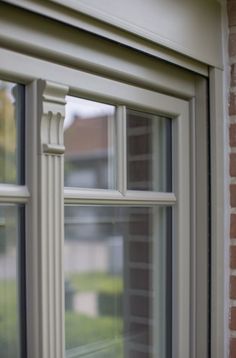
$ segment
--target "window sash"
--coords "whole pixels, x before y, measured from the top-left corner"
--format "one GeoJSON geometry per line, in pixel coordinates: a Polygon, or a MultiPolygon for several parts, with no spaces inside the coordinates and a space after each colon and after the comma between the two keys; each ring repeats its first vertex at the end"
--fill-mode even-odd
{"type": "MultiPolygon", "coordinates": [[[[173,284],[173,333],[172,348],[177,357],[186,358],[190,356],[190,242],[190,114],[188,102],[168,96],[158,94],[155,104],[149,96],[147,101],[144,95],[142,104],[135,102],[138,108],[145,108],[146,112],[163,113],[168,117],[172,117],[173,134],[172,132],[173,164],[173,193],[163,193],[131,190],[127,191],[127,176],[126,135],[126,106],[119,106],[117,111],[118,115],[118,187],[120,191],[70,188],[64,188],[64,204],[98,204],[106,205],[110,204],[139,205],[149,204],[154,205],[170,205],[174,207],[173,214],[173,284]],[[150,109],[147,108],[150,103],[150,109]]],[[[129,94],[132,98],[133,93],[129,94]]]]}
{"type": "MultiPolygon", "coordinates": [[[[41,179],[39,174],[41,169],[36,165],[40,162],[38,136],[38,131],[40,120],[36,108],[40,102],[41,98],[36,89],[35,84],[29,84],[33,79],[41,76],[57,82],[60,77],[60,81],[70,86],[71,94],[78,95],[83,95],[91,98],[103,99],[110,98],[111,103],[125,103],[125,105],[134,107],[141,110],[149,110],[149,106],[140,106],[139,97],[134,98],[130,98],[126,101],[125,95],[134,87],[123,83],[116,92],[116,85],[117,81],[112,80],[103,82],[103,78],[57,65],[2,49],[1,66],[4,76],[14,77],[23,80],[27,85],[27,126],[26,147],[31,150],[27,150],[27,174],[26,187],[24,187],[24,193],[19,200],[27,203],[27,268],[27,299],[28,325],[31,329],[28,333],[28,352],[38,358],[42,358],[42,349],[49,349],[45,345],[45,341],[39,341],[40,334],[45,338],[40,323],[45,317],[40,317],[40,289],[42,282],[47,282],[46,276],[43,277],[39,267],[43,267],[45,262],[42,257],[38,246],[39,238],[38,230],[40,229],[40,214],[38,211],[37,203],[40,198],[37,188],[41,179]],[[15,66],[21,59],[23,64],[16,75],[15,66]],[[100,92],[101,88],[105,89],[104,97],[102,98],[100,92]],[[122,95],[122,86],[126,87],[127,91],[122,95]],[[12,61],[4,61],[4,58],[9,58],[11,55],[12,61]],[[114,89],[109,92],[110,87],[114,89]],[[31,196],[29,199],[29,192],[31,196]]],[[[201,133],[201,129],[193,129],[193,122],[198,123],[199,118],[203,115],[196,110],[205,100],[202,97],[202,90],[196,91],[196,97],[198,102],[195,108],[193,96],[193,85],[190,93],[186,87],[178,92],[177,81],[174,86],[175,90],[168,83],[166,92],[171,93],[177,96],[183,96],[184,91],[184,101],[177,98],[172,98],[179,103],[185,103],[185,112],[191,111],[191,116],[187,115],[194,138],[201,133]]],[[[174,162],[178,160],[177,156],[173,158],[174,166],[174,178],[177,179],[177,184],[173,191],[175,194],[175,199],[172,195],[172,204],[177,215],[178,203],[181,197],[178,188],[178,182],[180,178],[177,172],[178,164],[174,162]]],[[[168,103],[166,100],[166,115],[169,113],[173,115],[175,124],[181,117],[179,104],[175,108],[171,103],[168,109],[168,103]]],[[[202,206],[198,198],[198,209],[191,194],[191,212],[186,216],[185,221],[191,215],[191,223],[194,223],[193,217],[198,215],[202,206]]],[[[192,143],[188,145],[191,152],[186,154],[194,161],[194,165],[199,171],[201,159],[196,156],[192,151],[192,147],[195,146],[197,152],[200,145],[192,143]]],[[[83,195],[87,195],[87,192],[83,194],[78,192],[75,196],[75,201],[72,197],[73,193],[71,188],[65,188],[65,202],[74,202],[78,200],[80,194],[83,202],[83,195]]],[[[0,199],[4,201],[11,200],[17,200],[18,196],[10,195],[6,195],[4,187],[0,199]]],[[[191,162],[191,193],[196,191],[196,187],[191,162]]],[[[177,346],[176,354],[179,354],[180,350],[178,338],[174,335],[173,340],[175,348],[177,346]]],[[[177,133],[177,137],[175,141],[176,148],[180,148],[179,139],[178,125],[176,123],[177,133]]],[[[191,325],[191,342],[194,342],[196,336],[191,325]]],[[[197,315],[198,327],[201,327],[201,315],[197,315]]],[[[184,322],[178,322],[179,316],[175,325],[174,330],[184,322]]],[[[102,193],[98,193],[99,198],[94,197],[94,202],[101,199],[102,193]]],[[[191,343],[191,352],[195,351],[194,343],[191,343]]],[[[91,202],[90,194],[84,199],[91,202]]],[[[196,304],[192,306],[191,311],[196,311],[196,304]]],[[[182,224],[185,218],[177,216],[176,221],[182,218],[182,224]]],[[[156,199],[161,203],[163,198],[160,197],[156,199]]],[[[193,233],[195,224],[193,224],[191,233],[193,233]]],[[[193,250],[193,256],[196,257],[196,251],[193,250]]],[[[198,79],[200,84],[205,79],[198,79]]],[[[148,95],[149,91],[141,90],[148,95]]],[[[191,281],[191,286],[195,286],[195,283],[191,281]]],[[[114,195],[122,198],[119,193],[114,195]]],[[[197,320],[192,320],[194,326],[197,320]]],[[[159,111],[155,106],[154,112],[159,111]]],[[[197,241],[200,237],[197,237],[193,240],[197,241]]],[[[182,167],[185,171],[185,162],[182,167]]],[[[194,296],[194,290],[190,289],[194,296]]],[[[172,152],[176,153],[175,148],[172,152]]],[[[169,95],[165,98],[171,98],[169,95]]],[[[129,195],[128,191],[125,195],[129,195]]]]}

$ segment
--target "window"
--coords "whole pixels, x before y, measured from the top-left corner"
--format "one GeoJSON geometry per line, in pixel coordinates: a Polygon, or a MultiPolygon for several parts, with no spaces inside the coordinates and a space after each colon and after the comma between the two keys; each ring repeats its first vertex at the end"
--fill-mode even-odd
{"type": "Polygon", "coordinates": [[[24,189],[20,184],[24,184],[25,177],[24,172],[24,122],[25,118],[24,107],[24,86],[19,84],[4,81],[0,81],[0,189],[1,193],[0,208],[0,315],[1,319],[0,338],[0,355],[8,358],[23,357],[26,353],[26,349],[25,284],[25,209],[25,203],[27,199],[27,195],[24,189]]]}
{"type": "Polygon", "coordinates": [[[24,184],[24,132],[24,86],[6,81],[0,81],[0,128],[1,132],[0,155],[0,165],[1,169],[0,173],[0,183],[15,184],[24,184]]]}
{"type": "Polygon", "coordinates": [[[66,349],[68,357],[79,357],[89,354],[96,357],[146,357],[151,355],[165,357],[170,356],[169,346],[165,343],[171,342],[171,291],[169,292],[171,280],[169,276],[171,272],[171,211],[160,206],[134,206],[65,206],[65,317],[66,349]]]}
{"type": "MultiPolygon", "coordinates": [[[[206,358],[208,349],[208,285],[207,138],[206,81],[200,77],[171,68],[172,81],[165,80],[164,67],[148,67],[153,75],[152,82],[140,80],[138,70],[135,77],[117,78],[111,67],[109,78],[99,71],[86,71],[15,53],[23,65],[17,79],[11,62],[6,71],[9,77],[24,84],[14,86],[13,95],[16,121],[12,120],[12,140],[10,153],[5,145],[3,152],[0,191],[1,237],[8,252],[14,252],[12,271],[21,266],[15,274],[14,312],[15,345],[7,344],[20,358],[32,356],[39,358],[50,356],[60,358],[90,356],[140,357],[187,358],[195,354],[197,358],[206,358]],[[46,80],[34,79],[39,77],[39,73],[46,80]]],[[[148,57],[142,66],[148,66],[148,57]]],[[[10,301],[4,300],[5,308],[10,301]]],[[[6,295],[10,290],[5,287],[6,295]]]]}
{"type": "MultiPolygon", "coordinates": [[[[139,94],[139,100],[134,99],[131,106],[128,102],[129,98],[123,98],[122,105],[100,103],[67,95],[66,113],[64,130],[65,144],[65,232],[64,255],[65,285],[65,340],[67,357],[80,357],[87,355],[94,357],[172,357],[174,350],[174,334],[181,336],[189,334],[190,306],[190,224],[190,152],[189,148],[190,132],[190,117],[188,104],[186,101],[150,92],[153,97],[148,97],[143,89],[139,94]],[[179,287],[171,284],[178,281],[179,287]],[[179,321],[179,315],[182,310],[183,315],[179,321]]],[[[189,348],[187,340],[183,337],[183,345],[178,349],[185,354],[189,348]]],[[[135,90],[131,89],[131,96],[135,96],[135,90]]]]}
{"type": "Polygon", "coordinates": [[[115,107],[113,106],[77,98],[71,96],[67,96],[64,143],[66,148],[65,155],[65,185],[78,187],[108,189],[115,189],[115,167],[116,159],[114,154],[116,145],[115,138],[115,107]]]}

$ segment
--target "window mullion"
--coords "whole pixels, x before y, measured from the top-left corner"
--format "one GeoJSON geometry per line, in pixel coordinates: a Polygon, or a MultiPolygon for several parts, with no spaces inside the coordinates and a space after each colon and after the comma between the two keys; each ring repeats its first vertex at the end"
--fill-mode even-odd
{"type": "Polygon", "coordinates": [[[64,200],[63,196],[64,176],[64,162],[63,125],[65,113],[65,97],[68,91],[67,87],[46,81],[39,80],[33,83],[28,90],[29,98],[34,105],[28,113],[30,137],[28,159],[28,166],[32,167],[28,172],[27,179],[32,196],[27,209],[27,273],[28,349],[29,355],[38,358],[46,358],[51,357],[64,358],[64,298],[63,263],[64,215],[64,200]]]}

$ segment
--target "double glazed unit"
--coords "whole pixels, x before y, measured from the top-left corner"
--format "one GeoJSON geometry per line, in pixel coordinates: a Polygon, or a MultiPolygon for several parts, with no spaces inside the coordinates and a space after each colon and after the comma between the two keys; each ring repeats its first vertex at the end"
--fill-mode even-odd
{"type": "Polygon", "coordinates": [[[7,50],[0,50],[4,72],[0,86],[0,312],[2,322],[0,332],[0,356],[7,358],[23,357],[48,358],[76,357],[113,358],[207,358],[209,351],[208,342],[209,336],[208,207],[208,132],[206,79],[126,48],[116,49],[123,60],[122,71],[117,75],[117,58],[112,65],[103,52],[109,44],[103,39],[105,48],[89,48],[99,60],[95,71],[85,65],[83,70],[20,54],[7,50]],[[19,61],[23,64],[16,76],[13,61],[19,61]],[[102,69],[101,61],[109,71],[109,78],[102,69]],[[13,59],[11,63],[4,62],[8,55],[13,59]]]}
{"type": "MultiPolygon", "coordinates": [[[[188,108],[185,102],[154,94],[149,103],[145,105],[144,92],[140,91],[140,97],[143,105],[134,101],[130,104],[134,109],[124,106],[112,106],[67,96],[65,127],[65,185],[74,186],[65,188],[65,248],[64,265],[65,269],[66,345],[69,357],[77,357],[92,353],[97,357],[146,357],[152,355],[159,357],[171,356],[172,324],[172,208],[176,202],[176,197],[172,189],[172,145],[174,146],[173,157],[177,160],[175,153],[184,152],[183,145],[188,152],[188,108]],[[186,134],[187,141],[178,146],[177,142],[178,130],[186,134]],[[177,115],[182,117],[175,121],[177,115]]],[[[179,231],[187,238],[185,232],[187,225],[179,231]]],[[[188,242],[183,240],[184,250],[188,249],[188,242]]],[[[185,184],[188,188],[188,173],[186,173],[185,184]]],[[[186,281],[189,274],[186,266],[186,281]]],[[[180,295],[185,300],[184,292],[180,295]]]]}

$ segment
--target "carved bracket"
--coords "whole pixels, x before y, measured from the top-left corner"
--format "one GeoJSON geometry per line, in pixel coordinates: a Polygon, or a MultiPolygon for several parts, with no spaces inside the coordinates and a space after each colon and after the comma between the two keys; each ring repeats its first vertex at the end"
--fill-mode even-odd
{"type": "Polygon", "coordinates": [[[68,91],[68,87],[60,84],[53,83],[49,81],[39,80],[38,83],[38,109],[39,127],[38,129],[40,134],[38,146],[40,154],[55,155],[62,155],[65,150],[63,136],[63,129],[65,114],[65,105],[66,103],[65,98],[68,91]]]}

